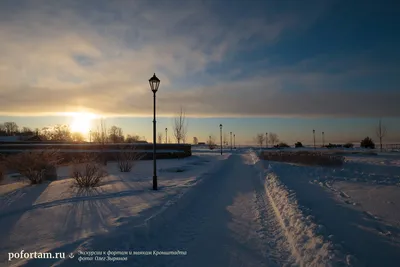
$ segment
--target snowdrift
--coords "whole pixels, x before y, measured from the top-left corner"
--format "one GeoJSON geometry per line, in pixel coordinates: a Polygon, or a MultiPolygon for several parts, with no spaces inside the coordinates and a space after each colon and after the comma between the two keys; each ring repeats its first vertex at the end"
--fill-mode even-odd
{"type": "Polygon", "coordinates": [[[272,205],[276,216],[281,226],[285,230],[285,235],[297,260],[297,264],[308,267],[317,266],[356,266],[356,259],[350,255],[346,255],[341,247],[331,242],[324,226],[315,224],[313,216],[307,216],[307,209],[298,204],[295,193],[287,189],[285,185],[281,183],[278,176],[275,174],[273,166],[269,164],[266,169],[262,160],[261,162],[255,152],[253,156],[255,164],[260,171],[260,178],[265,190],[268,200],[272,205]]]}

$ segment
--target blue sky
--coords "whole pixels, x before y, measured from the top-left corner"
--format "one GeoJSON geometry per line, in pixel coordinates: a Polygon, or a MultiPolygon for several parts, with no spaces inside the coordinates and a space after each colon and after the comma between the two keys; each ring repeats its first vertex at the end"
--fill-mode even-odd
{"type": "Polygon", "coordinates": [[[400,141],[400,92],[399,88],[400,36],[397,32],[400,19],[397,1],[216,1],[184,0],[130,1],[43,1],[2,0],[0,4],[0,37],[3,41],[0,45],[0,121],[16,121],[20,126],[41,127],[58,123],[69,123],[72,118],[59,116],[59,112],[74,112],[85,111],[106,116],[108,125],[116,124],[128,132],[151,138],[152,95],[147,81],[155,71],[161,82],[157,95],[158,123],[159,129],[172,128],[172,118],[183,105],[189,118],[188,141],[194,136],[205,139],[210,135],[218,136],[218,125],[222,122],[227,132],[235,131],[238,143],[249,143],[258,132],[276,132],[283,140],[291,143],[300,140],[309,144],[312,140],[312,129],[325,132],[327,141],[337,142],[356,141],[368,135],[374,137],[374,128],[379,117],[383,118],[388,130],[388,141],[400,141]]]}

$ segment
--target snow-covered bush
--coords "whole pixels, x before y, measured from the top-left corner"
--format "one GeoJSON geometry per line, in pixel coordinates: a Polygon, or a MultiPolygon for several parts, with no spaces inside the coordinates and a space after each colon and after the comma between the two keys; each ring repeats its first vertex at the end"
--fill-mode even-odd
{"type": "Polygon", "coordinates": [[[108,175],[106,171],[101,164],[97,163],[94,161],[89,161],[91,162],[87,162],[78,164],[74,164],[72,167],[71,175],[75,180],[76,185],[81,188],[87,188],[94,187],[98,186],[104,177],[108,175]]]}
{"type": "Polygon", "coordinates": [[[50,150],[34,151],[36,150],[27,151],[7,157],[5,162],[8,169],[18,172],[24,177],[30,180],[31,184],[37,184],[41,183],[45,180],[47,176],[48,170],[54,170],[57,165],[62,161],[62,158],[58,151],[49,149],[50,150]]]}
{"type": "Polygon", "coordinates": [[[310,165],[333,166],[341,166],[344,162],[344,157],[340,156],[323,153],[319,152],[299,151],[294,152],[284,151],[277,152],[273,151],[264,151],[260,154],[260,158],[266,160],[283,162],[296,163],[310,165]]]}
{"type": "Polygon", "coordinates": [[[135,162],[141,159],[144,155],[141,153],[135,152],[134,148],[129,150],[129,148],[127,149],[122,149],[121,152],[118,152],[115,157],[118,165],[119,170],[122,172],[130,172],[134,166],[135,162]]]}

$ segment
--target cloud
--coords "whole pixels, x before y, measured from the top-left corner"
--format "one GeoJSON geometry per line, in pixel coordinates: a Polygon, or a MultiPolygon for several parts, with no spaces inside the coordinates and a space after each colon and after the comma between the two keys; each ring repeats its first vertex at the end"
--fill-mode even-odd
{"type": "MultiPolygon", "coordinates": [[[[269,3],[264,7],[267,14],[260,13],[258,6],[247,6],[247,16],[240,17],[244,6],[232,5],[223,9],[218,8],[217,1],[157,1],[157,8],[144,1],[20,1],[18,6],[1,2],[0,39],[7,40],[0,43],[0,111],[2,115],[33,115],[72,112],[82,108],[93,112],[115,116],[150,115],[152,111],[152,97],[147,80],[155,71],[161,80],[160,90],[157,94],[159,115],[174,114],[182,104],[191,116],[265,116],[365,115],[378,114],[400,116],[393,100],[399,94],[390,90],[377,93],[371,92],[364,94],[363,101],[356,101],[359,93],[346,91],[345,84],[349,74],[338,76],[318,72],[320,64],[325,64],[330,60],[322,58],[312,59],[289,67],[260,69],[249,75],[239,78],[247,66],[228,66],[232,54],[248,53],[257,46],[276,44],[288,31],[303,30],[317,19],[328,7],[320,1],[313,2],[314,9],[303,8],[300,13],[294,7],[276,6],[269,3]],[[212,64],[228,64],[227,68],[217,73],[207,72],[212,64]],[[293,89],[296,84],[299,88],[293,89]]],[[[339,68],[345,63],[338,62],[339,68]]]]}

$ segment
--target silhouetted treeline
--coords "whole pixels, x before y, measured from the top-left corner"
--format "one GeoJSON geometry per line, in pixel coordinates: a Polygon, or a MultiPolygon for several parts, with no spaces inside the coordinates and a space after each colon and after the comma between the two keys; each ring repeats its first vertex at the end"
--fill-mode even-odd
{"type": "Polygon", "coordinates": [[[112,143],[131,143],[143,140],[137,135],[124,135],[122,128],[115,126],[111,126],[110,128],[102,127],[95,129],[84,135],[83,133],[77,132],[72,132],[69,125],[61,124],[49,127],[38,128],[32,129],[28,127],[20,127],[14,122],[5,122],[0,124],[0,136],[39,136],[41,140],[46,141],[76,142],[112,143]]]}

